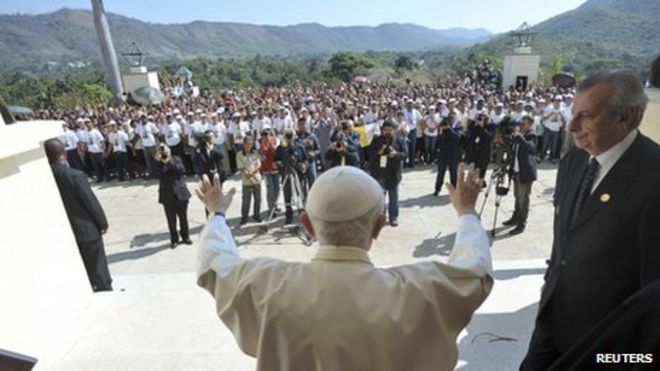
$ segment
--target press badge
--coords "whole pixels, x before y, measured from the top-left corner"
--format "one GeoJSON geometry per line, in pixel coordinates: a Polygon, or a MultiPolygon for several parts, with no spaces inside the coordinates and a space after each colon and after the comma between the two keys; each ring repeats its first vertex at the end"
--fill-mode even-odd
{"type": "Polygon", "coordinates": [[[387,164],[387,156],[383,155],[381,155],[380,158],[380,168],[385,168],[387,164]]]}

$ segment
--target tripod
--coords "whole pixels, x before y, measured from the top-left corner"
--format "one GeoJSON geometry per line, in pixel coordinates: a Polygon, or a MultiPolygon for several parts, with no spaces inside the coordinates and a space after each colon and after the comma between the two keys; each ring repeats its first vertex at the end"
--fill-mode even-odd
{"type": "Polygon", "coordinates": [[[491,190],[494,183],[496,192],[495,201],[495,211],[493,221],[493,227],[491,231],[491,236],[494,237],[497,223],[498,211],[501,204],[501,198],[507,195],[511,184],[511,178],[510,176],[505,187],[505,178],[507,174],[506,167],[500,167],[495,169],[491,175],[487,188],[485,192],[483,202],[479,212],[479,217],[481,217],[491,190]]]}
{"type": "MultiPolygon", "coordinates": [[[[301,185],[298,175],[294,170],[287,172],[281,185],[289,184],[291,191],[291,199],[289,203],[285,201],[283,205],[285,209],[288,207],[294,207],[298,210],[303,210],[303,203],[301,185]]],[[[312,242],[298,222],[296,222],[291,226],[289,226],[289,232],[300,239],[305,246],[311,246],[312,242]]],[[[275,217],[275,212],[279,203],[277,201],[274,208],[273,207],[260,229],[263,233],[268,233],[270,224],[272,223],[275,217]]],[[[276,199],[278,200],[283,187],[281,187],[276,199]]]]}

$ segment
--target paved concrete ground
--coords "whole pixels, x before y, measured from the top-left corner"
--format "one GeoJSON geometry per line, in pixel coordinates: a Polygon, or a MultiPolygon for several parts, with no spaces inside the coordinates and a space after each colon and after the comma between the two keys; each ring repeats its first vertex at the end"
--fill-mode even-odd
{"type": "MultiPolygon", "coordinates": [[[[80,338],[64,359],[40,364],[38,369],[49,370],[252,370],[255,361],[241,353],[229,332],[215,316],[211,297],[195,285],[196,252],[193,247],[183,245],[171,251],[163,209],[157,202],[157,182],[136,181],[132,183],[111,183],[93,187],[104,207],[111,226],[104,240],[116,291],[98,294],[81,321],[83,330],[80,338]]],[[[514,370],[524,354],[530,336],[545,265],[551,247],[552,217],[551,200],[556,172],[553,166],[541,166],[538,181],[534,183],[531,203],[532,207],[527,232],[512,238],[498,225],[492,246],[496,282],[492,293],[459,339],[460,359],[457,370],[514,370]]],[[[431,196],[436,172],[431,167],[405,172],[401,190],[401,211],[399,228],[385,228],[370,254],[375,265],[391,265],[427,259],[446,259],[451,250],[455,235],[456,219],[445,189],[438,198],[431,196]]],[[[259,234],[256,223],[238,229],[240,189],[238,180],[230,180],[228,184],[238,187],[239,193],[227,215],[245,258],[265,255],[290,260],[309,260],[316,248],[303,246],[298,239],[279,228],[273,228],[270,234],[259,234]]],[[[193,241],[202,228],[204,213],[201,203],[194,199],[190,204],[189,217],[193,241]]],[[[491,229],[496,200],[493,191],[487,201],[482,220],[487,229],[491,229]]],[[[511,194],[502,200],[497,225],[510,216],[513,209],[513,198],[511,194]]],[[[195,185],[191,179],[188,187],[192,190],[195,185]]],[[[282,225],[282,217],[274,225],[282,225]]]]}

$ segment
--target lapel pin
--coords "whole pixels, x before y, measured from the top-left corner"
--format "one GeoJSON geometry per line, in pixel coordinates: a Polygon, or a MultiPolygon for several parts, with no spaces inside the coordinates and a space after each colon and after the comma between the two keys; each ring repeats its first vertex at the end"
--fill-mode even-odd
{"type": "Polygon", "coordinates": [[[603,193],[602,195],[601,193],[600,200],[601,202],[605,203],[609,202],[610,198],[611,198],[609,194],[607,193],[603,193]]]}

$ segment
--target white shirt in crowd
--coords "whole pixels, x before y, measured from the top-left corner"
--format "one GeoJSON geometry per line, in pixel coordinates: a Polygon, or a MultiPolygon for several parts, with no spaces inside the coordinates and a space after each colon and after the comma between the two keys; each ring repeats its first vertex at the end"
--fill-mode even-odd
{"type": "Polygon", "coordinates": [[[163,127],[163,134],[165,135],[166,143],[170,147],[178,145],[181,141],[181,135],[182,133],[181,126],[178,122],[174,121],[169,124],[163,127]]]}
{"type": "Polygon", "coordinates": [[[198,142],[198,138],[203,132],[201,123],[198,121],[193,121],[195,122],[185,124],[184,129],[184,133],[188,138],[188,144],[192,147],[196,147],[198,142]]]}
{"type": "Polygon", "coordinates": [[[95,129],[90,130],[90,141],[88,147],[88,151],[91,153],[103,153],[103,148],[104,148],[103,144],[104,138],[103,136],[97,128],[93,128],[95,129]]]}
{"type": "Polygon", "coordinates": [[[127,133],[120,129],[116,132],[112,132],[108,134],[108,138],[110,142],[113,146],[114,152],[127,152],[127,144],[129,140],[127,133]]]}
{"type": "Polygon", "coordinates": [[[58,138],[65,146],[65,150],[68,151],[72,150],[77,149],[78,138],[74,132],[67,128],[65,128],[64,131],[58,138]]]}
{"type": "Polygon", "coordinates": [[[404,111],[404,118],[407,125],[410,130],[416,129],[418,121],[422,119],[422,115],[421,114],[418,110],[413,108],[410,112],[407,108],[404,111]]]}
{"type": "Polygon", "coordinates": [[[79,128],[75,133],[79,142],[83,142],[88,144],[91,143],[91,138],[90,133],[87,129],[79,128]]]}
{"type": "Polygon", "coordinates": [[[272,127],[272,123],[271,119],[266,116],[260,119],[258,117],[253,120],[252,125],[253,129],[256,131],[256,135],[259,137],[261,133],[264,129],[268,129],[272,127]]]}
{"type": "Polygon", "coordinates": [[[438,131],[437,129],[441,120],[440,116],[436,113],[427,116],[425,120],[426,127],[424,130],[423,134],[427,136],[436,136],[438,135],[438,131]]]}
{"type": "Polygon", "coordinates": [[[497,125],[498,124],[499,124],[506,115],[506,114],[503,109],[499,114],[494,110],[490,113],[489,119],[490,117],[490,122],[497,125]]]}
{"type": "Polygon", "coordinates": [[[561,128],[562,124],[562,112],[561,108],[555,108],[552,104],[546,108],[542,122],[542,125],[553,132],[559,132],[561,128]]]}
{"type": "Polygon", "coordinates": [[[234,139],[234,143],[238,144],[242,144],[245,137],[250,131],[250,127],[248,122],[243,120],[236,122],[232,120],[229,123],[228,131],[233,135],[234,139]]]}
{"type": "Polygon", "coordinates": [[[220,146],[225,144],[226,140],[227,129],[223,121],[219,121],[215,123],[211,123],[209,130],[211,130],[215,135],[215,143],[213,144],[220,146]]]}
{"type": "Polygon", "coordinates": [[[158,132],[157,126],[153,122],[149,121],[146,124],[138,123],[135,128],[136,132],[141,138],[142,145],[146,148],[152,147],[156,145],[156,140],[155,136],[158,132]]]}
{"type": "Polygon", "coordinates": [[[278,116],[272,120],[272,124],[274,129],[281,135],[283,135],[284,131],[289,129],[293,130],[294,129],[294,125],[293,120],[292,120],[290,115],[286,115],[283,119],[279,116],[278,116]]]}

